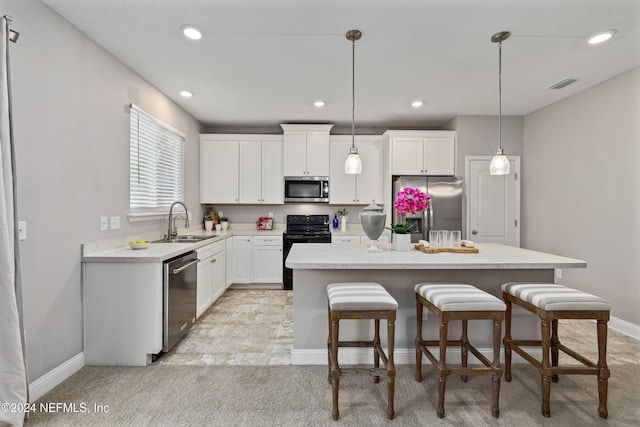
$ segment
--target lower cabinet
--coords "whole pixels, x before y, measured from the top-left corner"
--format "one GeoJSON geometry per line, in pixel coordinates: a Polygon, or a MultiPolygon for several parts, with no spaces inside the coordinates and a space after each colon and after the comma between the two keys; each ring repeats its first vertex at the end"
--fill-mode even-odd
{"type": "Polygon", "coordinates": [[[198,318],[224,293],[225,287],[225,273],[226,269],[225,260],[225,242],[221,241],[200,248],[196,251],[198,256],[197,285],[196,302],[197,306],[196,315],[198,318]]]}
{"type": "Polygon", "coordinates": [[[282,283],[282,273],[283,240],[281,235],[270,235],[268,236],[233,236],[231,258],[231,284],[243,284],[282,283]]]}

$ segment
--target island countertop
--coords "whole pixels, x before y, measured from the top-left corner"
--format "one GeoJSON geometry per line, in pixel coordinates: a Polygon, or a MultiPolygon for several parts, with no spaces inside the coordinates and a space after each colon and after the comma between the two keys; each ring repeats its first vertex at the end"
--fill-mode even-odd
{"type": "Polygon", "coordinates": [[[377,244],[385,251],[378,253],[367,252],[368,244],[347,244],[337,245],[326,243],[315,244],[294,244],[286,260],[286,267],[294,269],[538,269],[561,268],[586,268],[586,261],[505,245],[489,243],[476,244],[479,253],[441,253],[429,254],[413,249],[407,252],[392,251],[389,244],[377,244]]]}

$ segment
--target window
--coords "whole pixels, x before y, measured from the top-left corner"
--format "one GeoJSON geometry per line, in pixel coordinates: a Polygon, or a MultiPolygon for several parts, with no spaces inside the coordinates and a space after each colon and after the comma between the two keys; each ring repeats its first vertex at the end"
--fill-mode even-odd
{"type": "Polygon", "coordinates": [[[183,201],[184,191],[184,151],[185,135],[153,117],[132,104],[130,110],[130,216],[144,216],[163,213],[167,212],[174,201],[183,201]]]}

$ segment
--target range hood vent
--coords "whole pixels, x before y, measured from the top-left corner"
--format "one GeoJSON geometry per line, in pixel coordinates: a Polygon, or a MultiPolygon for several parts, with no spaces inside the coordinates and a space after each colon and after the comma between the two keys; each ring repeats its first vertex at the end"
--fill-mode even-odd
{"type": "Polygon", "coordinates": [[[547,87],[547,89],[561,89],[576,82],[579,79],[573,78],[566,78],[564,79],[559,81],[547,87]]]}

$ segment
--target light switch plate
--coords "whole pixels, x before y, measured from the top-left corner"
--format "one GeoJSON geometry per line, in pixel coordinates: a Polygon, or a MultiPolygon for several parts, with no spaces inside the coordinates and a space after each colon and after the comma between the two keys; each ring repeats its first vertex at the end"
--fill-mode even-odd
{"type": "Polygon", "coordinates": [[[560,268],[556,268],[555,270],[555,274],[556,278],[561,279],[562,279],[562,269],[560,268]]]}
{"type": "Polygon", "coordinates": [[[18,226],[19,240],[22,241],[27,239],[27,225],[26,221],[18,221],[18,226]]]}
{"type": "Polygon", "coordinates": [[[111,219],[111,229],[113,230],[120,229],[120,217],[118,216],[112,216],[111,219]]]}
{"type": "Polygon", "coordinates": [[[100,229],[101,231],[105,231],[108,230],[108,217],[104,216],[100,217],[100,229]]]}

